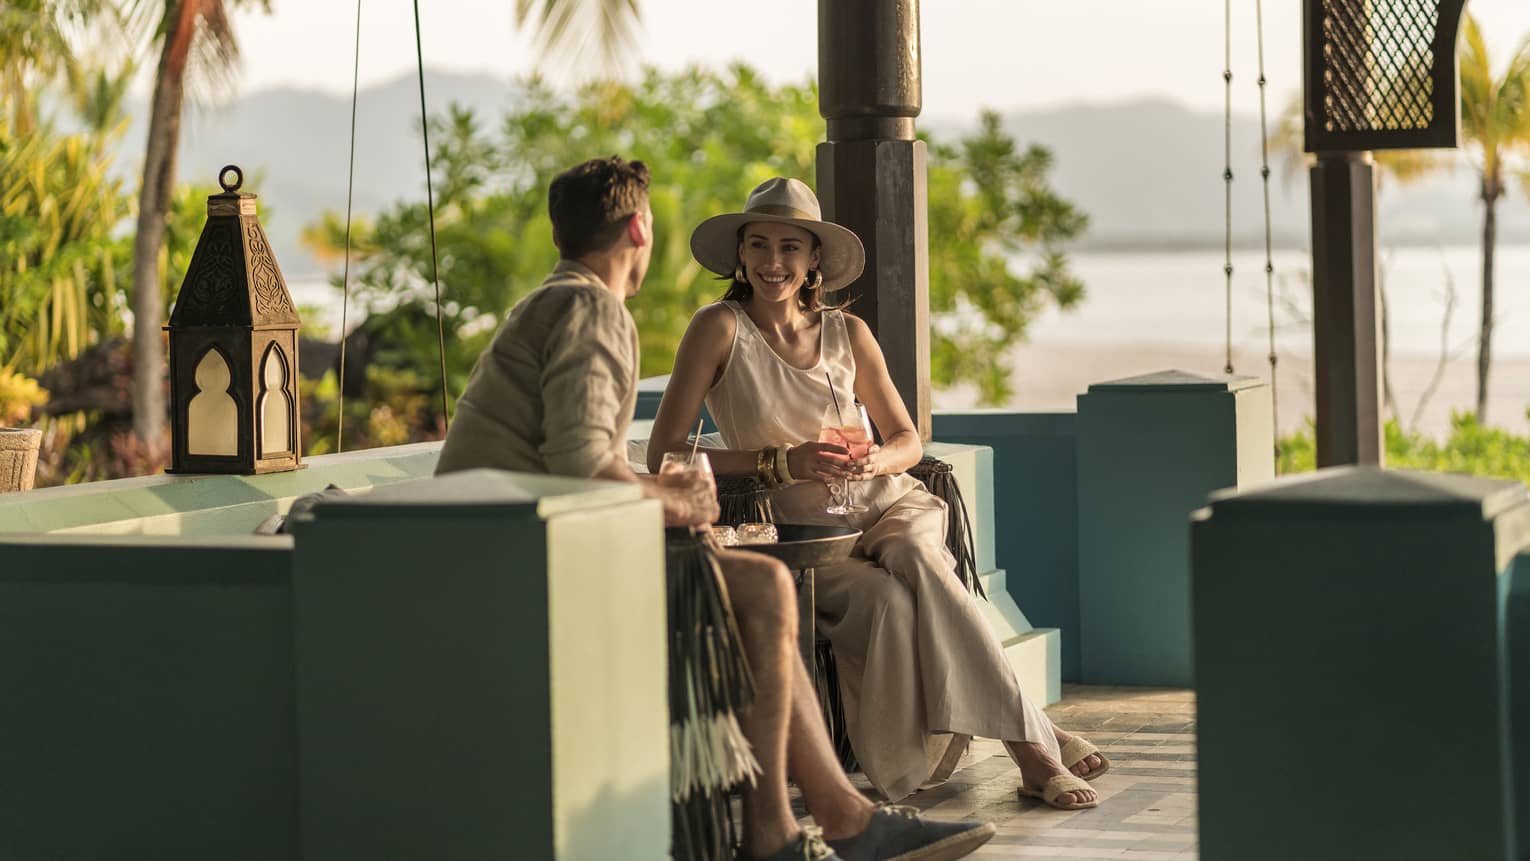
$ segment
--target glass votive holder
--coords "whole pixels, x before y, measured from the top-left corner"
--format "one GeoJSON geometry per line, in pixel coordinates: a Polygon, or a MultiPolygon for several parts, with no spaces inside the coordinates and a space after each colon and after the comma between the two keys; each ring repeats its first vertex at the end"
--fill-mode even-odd
{"type": "Polygon", "coordinates": [[[736,530],[733,526],[725,525],[718,525],[711,528],[712,537],[719,546],[726,547],[730,547],[735,546],[740,543],[736,530]]]}
{"type": "Polygon", "coordinates": [[[739,525],[736,529],[737,540],[739,545],[760,544],[770,544],[777,543],[778,537],[776,526],[771,523],[752,522],[739,525]]]}

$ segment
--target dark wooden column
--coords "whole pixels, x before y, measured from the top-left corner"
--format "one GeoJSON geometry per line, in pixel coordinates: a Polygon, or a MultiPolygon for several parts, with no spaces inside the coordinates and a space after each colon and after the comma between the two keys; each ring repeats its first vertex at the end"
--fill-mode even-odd
{"type": "Polygon", "coordinates": [[[915,139],[915,120],[921,109],[922,98],[918,0],[819,0],[820,111],[827,122],[827,140],[817,150],[817,189],[826,218],[854,230],[866,246],[868,267],[862,277],[849,288],[854,301],[850,310],[867,321],[884,351],[892,379],[925,441],[931,436],[927,210],[925,144],[915,139]]]}
{"type": "Polygon", "coordinates": [[[1382,464],[1384,452],[1381,410],[1381,382],[1378,286],[1376,281],[1375,206],[1375,177],[1370,155],[1365,152],[1320,152],[1310,174],[1313,283],[1314,372],[1316,385],[1317,463],[1319,467],[1346,464],[1382,464]]]}

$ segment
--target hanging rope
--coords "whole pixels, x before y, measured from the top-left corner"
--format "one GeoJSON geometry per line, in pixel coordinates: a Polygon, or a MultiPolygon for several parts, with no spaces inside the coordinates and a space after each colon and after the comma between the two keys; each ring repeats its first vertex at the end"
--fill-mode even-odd
{"type": "Polygon", "coordinates": [[[1255,0],[1258,66],[1258,84],[1260,103],[1260,131],[1262,162],[1261,171],[1263,186],[1265,261],[1270,379],[1275,457],[1278,463],[1280,454],[1279,437],[1277,371],[1277,360],[1273,290],[1275,269],[1272,254],[1271,206],[1267,114],[1267,83],[1264,60],[1264,43],[1262,21],[1262,0],[1255,0]]]}
{"type": "Polygon", "coordinates": [[[361,16],[361,0],[357,0],[356,27],[353,72],[353,93],[351,114],[350,145],[345,231],[345,250],[342,285],[342,317],[340,333],[340,348],[338,382],[338,405],[336,443],[336,452],[343,452],[343,434],[345,398],[345,369],[348,313],[349,271],[351,252],[352,203],[353,195],[357,105],[359,90],[359,55],[361,16]]]}
{"type": "Polygon", "coordinates": [[[1226,323],[1225,340],[1226,350],[1225,373],[1233,374],[1231,321],[1232,305],[1232,286],[1234,269],[1231,256],[1232,244],[1232,192],[1233,174],[1231,166],[1231,133],[1232,125],[1231,110],[1233,74],[1231,68],[1231,0],[1224,0],[1225,48],[1225,57],[1223,77],[1225,86],[1224,119],[1224,156],[1225,218],[1224,228],[1225,250],[1224,272],[1226,281],[1225,292],[1225,317],[1226,323]]]}
{"type": "Polygon", "coordinates": [[[443,424],[449,426],[448,401],[448,388],[444,342],[444,307],[442,303],[438,264],[437,236],[434,215],[433,192],[425,92],[419,8],[418,0],[413,1],[417,56],[417,63],[426,174],[428,211],[431,248],[431,267],[434,289],[438,334],[438,350],[440,362],[442,417],[443,424]]]}

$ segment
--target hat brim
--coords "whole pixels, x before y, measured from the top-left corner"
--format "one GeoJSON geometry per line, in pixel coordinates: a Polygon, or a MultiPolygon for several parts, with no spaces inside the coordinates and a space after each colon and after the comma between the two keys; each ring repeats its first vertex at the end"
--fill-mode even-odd
{"type": "Polygon", "coordinates": [[[747,224],[763,222],[789,224],[811,232],[819,239],[819,270],[823,277],[822,290],[827,291],[839,290],[853,282],[862,274],[865,264],[865,251],[862,242],[853,231],[831,222],[758,213],[740,212],[714,216],[702,222],[693,232],[690,242],[693,255],[702,266],[719,275],[732,275],[738,263],[739,229],[747,224]]]}

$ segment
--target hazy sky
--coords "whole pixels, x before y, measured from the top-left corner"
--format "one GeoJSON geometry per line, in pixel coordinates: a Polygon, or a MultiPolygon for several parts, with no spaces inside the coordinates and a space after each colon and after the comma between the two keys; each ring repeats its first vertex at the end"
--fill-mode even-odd
{"type": "MultiPolygon", "coordinates": [[[[1146,96],[1167,98],[1201,109],[1223,108],[1224,4],[1215,0],[926,0],[922,4],[924,111],[926,117],[967,117],[980,107],[1029,108],[1076,100],[1107,101],[1146,96]]],[[[695,61],[717,64],[746,59],[773,80],[800,80],[816,71],[816,0],[777,0],[745,3],[732,0],[642,0],[645,32],[643,62],[673,69],[695,61]]],[[[273,14],[240,13],[236,25],[244,56],[242,91],[278,85],[294,85],[349,93],[351,83],[356,6],[347,0],[273,0],[273,14]]],[[[529,40],[512,26],[513,0],[421,0],[422,40],[427,66],[509,77],[530,70],[529,40]]],[[[361,27],[361,79],[364,86],[414,69],[412,0],[366,0],[361,27]]],[[[1300,4],[1294,0],[1265,0],[1265,57],[1273,112],[1300,88],[1300,4]]],[[[1255,0],[1233,0],[1234,109],[1257,111],[1255,0]]],[[[1503,59],[1530,29],[1530,3],[1525,0],[1471,0],[1467,7],[1481,20],[1491,47],[1503,59]]]]}

